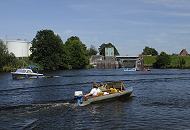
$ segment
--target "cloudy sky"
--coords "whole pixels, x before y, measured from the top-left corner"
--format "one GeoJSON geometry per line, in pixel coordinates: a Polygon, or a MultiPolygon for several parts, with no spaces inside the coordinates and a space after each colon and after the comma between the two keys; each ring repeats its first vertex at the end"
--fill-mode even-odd
{"type": "Polygon", "coordinates": [[[89,47],[93,45],[98,48],[101,44],[110,42],[114,44],[119,51],[121,55],[136,55],[142,52],[143,48],[146,46],[152,47],[159,51],[159,52],[164,51],[170,54],[175,53],[179,53],[181,49],[186,48],[190,53],[190,0],[0,0],[0,38],[4,40],[6,36],[8,39],[26,39],[30,42],[35,36],[37,31],[43,29],[51,29],[60,35],[63,41],[74,35],[80,37],[81,41],[89,47]]]}

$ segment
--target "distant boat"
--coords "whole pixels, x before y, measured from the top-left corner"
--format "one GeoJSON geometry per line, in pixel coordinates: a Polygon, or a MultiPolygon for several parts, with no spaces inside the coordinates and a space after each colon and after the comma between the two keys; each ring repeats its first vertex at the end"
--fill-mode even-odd
{"type": "Polygon", "coordinates": [[[144,68],[143,71],[151,71],[150,68],[144,68]]]}
{"type": "Polygon", "coordinates": [[[43,76],[43,74],[35,73],[31,70],[33,69],[29,69],[25,68],[23,69],[17,69],[17,71],[15,72],[11,72],[13,80],[14,79],[24,79],[33,78],[37,78],[41,76],[43,76]]]}
{"type": "Polygon", "coordinates": [[[148,67],[147,71],[151,71],[148,67]]]}
{"type": "Polygon", "coordinates": [[[135,68],[125,68],[124,71],[137,71],[137,69],[135,68]]]}

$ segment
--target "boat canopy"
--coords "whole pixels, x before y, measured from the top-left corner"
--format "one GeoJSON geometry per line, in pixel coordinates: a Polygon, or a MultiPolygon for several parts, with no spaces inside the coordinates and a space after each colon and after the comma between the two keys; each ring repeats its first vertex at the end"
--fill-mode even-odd
{"type": "Polygon", "coordinates": [[[15,72],[20,73],[32,73],[34,72],[30,69],[17,69],[17,71],[15,72]]]}

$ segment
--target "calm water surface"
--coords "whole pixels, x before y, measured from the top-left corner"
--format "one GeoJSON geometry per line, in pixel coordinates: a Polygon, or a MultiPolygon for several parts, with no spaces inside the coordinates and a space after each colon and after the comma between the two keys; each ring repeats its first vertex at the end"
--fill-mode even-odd
{"type": "Polygon", "coordinates": [[[0,73],[0,129],[10,130],[31,129],[37,130],[60,129],[119,129],[168,129],[175,130],[190,129],[190,70],[153,70],[149,72],[125,72],[121,69],[115,70],[90,70],[83,70],[61,71],[45,73],[47,75],[56,77],[24,80],[12,80],[10,73],[0,73]],[[81,90],[84,92],[88,92],[91,87],[91,83],[94,81],[98,82],[103,81],[124,80],[128,86],[131,86],[135,89],[132,97],[123,101],[114,101],[91,105],[83,107],[78,107],[72,102],[74,91],[81,90]]]}

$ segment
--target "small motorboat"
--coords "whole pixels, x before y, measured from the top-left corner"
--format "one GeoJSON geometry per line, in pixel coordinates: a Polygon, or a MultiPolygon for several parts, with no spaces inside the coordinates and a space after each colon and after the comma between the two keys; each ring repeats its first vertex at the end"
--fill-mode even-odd
{"type": "Polygon", "coordinates": [[[125,68],[124,71],[137,71],[137,69],[135,68],[125,68]]]}
{"type": "Polygon", "coordinates": [[[34,78],[38,78],[44,75],[42,74],[36,73],[31,70],[33,69],[29,69],[25,68],[23,69],[17,69],[17,71],[15,72],[11,72],[13,80],[14,79],[23,79],[34,78]]]}
{"type": "Polygon", "coordinates": [[[103,90],[101,94],[98,96],[92,97],[94,96],[92,96],[87,99],[83,99],[83,92],[81,91],[75,91],[75,98],[77,102],[77,105],[80,106],[85,106],[91,104],[100,102],[109,100],[114,99],[130,97],[133,91],[133,88],[131,87],[125,87],[125,84],[124,83],[119,81],[120,82],[114,82],[106,83],[106,85],[103,90]]]}

